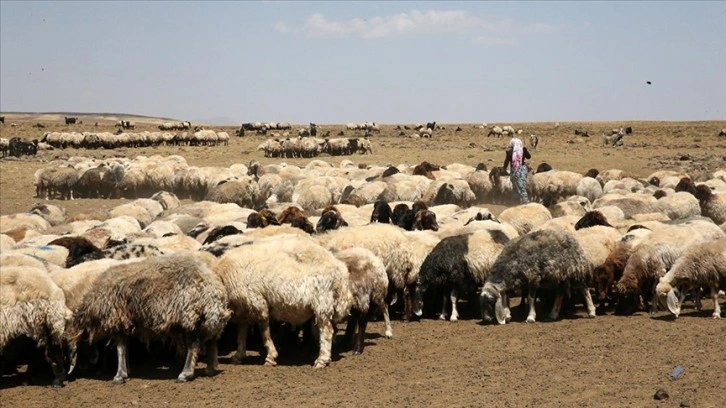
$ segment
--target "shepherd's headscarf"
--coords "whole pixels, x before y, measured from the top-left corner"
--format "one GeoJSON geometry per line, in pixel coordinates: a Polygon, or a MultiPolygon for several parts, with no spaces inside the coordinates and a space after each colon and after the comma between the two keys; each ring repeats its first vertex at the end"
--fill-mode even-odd
{"type": "Polygon", "coordinates": [[[523,152],[523,142],[518,138],[512,138],[510,142],[510,146],[512,149],[512,157],[511,164],[514,171],[518,170],[522,166],[523,152]]]}

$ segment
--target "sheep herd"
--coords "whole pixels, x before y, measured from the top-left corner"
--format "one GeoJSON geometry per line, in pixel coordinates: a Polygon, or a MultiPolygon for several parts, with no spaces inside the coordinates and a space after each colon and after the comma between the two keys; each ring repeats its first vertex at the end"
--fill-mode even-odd
{"type": "Polygon", "coordinates": [[[46,132],[40,141],[54,148],[66,149],[64,148],[107,149],[129,147],[133,148],[165,145],[184,146],[208,146],[229,145],[229,135],[225,132],[216,132],[212,130],[199,130],[195,132],[172,133],[166,132],[143,132],[133,133],[119,132],[115,133],[107,132],[46,132]]]}
{"type": "Polygon", "coordinates": [[[338,166],[316,159],[301,167],[284,164],[235,164],[227,168],[189,166],[182,156],[141,156],[132,160],[75,158],[55,161],[34,176],[38,197],[91,198],[124,195],[134,199],[110,209],[70,215],[60,206],[40,202],[26,213],[0,216],[0,355],[5,371],[43,354],[54,375],[53,386],[62,386],[68,375],[87,376],[94,368],[94,355],[105,354],[104,344],[113,344],[118,361],[113,383],[127,382],[134,341],[161,348],[173,346],[186,359],[176,381],[191,381],[198,358],[204,360],[208,376],[217,371],[218,344],[230,326],[237,346],[231,362],[244,362],[252,332],[260,335],[265,365],[277,365],[278,347],[289,347],[290,338],[314,341],[317,351],[314,368],[328,367],[334,352],[349,348],[361,354],[367,321],[381,315],[385,323],[385,338],[395,337],[391,319],[439,318],[454,322],[461,318],[459,300],[467,300],[484,322],[504,324],[517,319],[510,307],[510,299],[517,296],[530,324],[542,319],[537,312],[545,309],[550,320],[584,307],[586,316],[663,309],[678,318],[685,302],[700,310],[703,295],[713,299],[713,318],[721,318],[720,297],[726,286],[726,169],[698,178],[673,171],[658,171],[641,180],[616,169],[580,173],[544,168],[530,176],[531,204],[513,205],[510,179],[482,165],[358,165],[346,159],[338,166]],[[496,217],[486,207],[487,203],[512,204],[496,217]],[[15,346],[19,338],[32,339],[40,351],[15,346]],[[344,337],[336,336],[338,325],[346,323],[344,337]]]}

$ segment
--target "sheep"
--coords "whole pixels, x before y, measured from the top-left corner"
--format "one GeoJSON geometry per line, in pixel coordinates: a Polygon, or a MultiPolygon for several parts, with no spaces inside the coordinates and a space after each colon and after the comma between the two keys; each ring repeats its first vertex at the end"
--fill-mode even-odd
{"type": "MultiPolygon", "coordinates": [[[[599,310],[604,310],[607,299],[612,297],[613,287],[621,278],[627,262],[635,247],[641,243],[652,231],[646,228],[638,228],[629,231],[620,238],[611,251],[603,263],[593,271],[595,290],[599,294],[600,302],[599,310]]],[[[623,312],[620,309],[619,313],[623,312]]]]}
{"type": "Polygon", "coordinates": [[[67,321],[71,316],[71,312],[66,306],[64,293],[50,278],[45,270],[31,267],[4,266],[0,275],[0,354],[11,341],[21,336],[26,336],[35,342],[39,348],[43,348],[45,357],[52,369],[54,376],[52,387],[62,387],[65,376],[63,364],[63,341],[67,321]]]}
{"type": "Polygon", "coordinates": [[[460,297],[469,298],[476,294],[477,289],[486,281],[489,270],[505,244],[509,242],[509,238],[501,231],[491,230],[482,230],[472,233],[444,238],[433,248],[421,265],[415,290],[415,313],[420,314],[421,301],[422,297],[428,290],[438,288],[442,290],[444,295],[441,313],[438,318],[445,321],[446,315],[447,299],[451,300],[451,314],[449,320],[455,323],[458,319],[457,301],[460,297]]]}
{"type": "Polygon", "coordinates": [[[361,354],[364,347],[364,336],[368,320],[371,313],[371,306],[376,305],[383,315],[385,326],[385,336],[388,340],[394,337],[388,311],[388,306],[385,301],[388,287],[388,277],[382,261],[370,251],[363,248],[355,247],[338,251],[333,251],[333,255],[346,265],[349,275],[350,290],[353,297],[353,302],[350,313],[345,334],[345,344],[349,344],[354,337],[353,354],[361,354]]]}
{"type": "Polygon", "coordinates": [[[162,207],[165,211],[174,209],[180,207],[181,203],[178,197],[174,193],[166,191],[159,191],[151,196],[150,199],[158,202],[162,207]]]}
{"type": "Polygon", "coordinates": [[[6,233],[10,231],[22,228],[39,232],[43,232],[49,229],[51,224],[39,215],[35,214],[21,213],[16,214],[4,215],[0,216],[0,233],[6,233]]]}
{"type": "MultiPolygon", "coordinates": [[[[394,293],[401,292],[407,289],[409,294],[413,291],[418,271],[413,266],[411,241],[402,229],[394,225],[375,223],[365,226],[352,226],[316,236],[317,240],[327,249],[343,249],[356,246],[368,249],[381,259],[385,265],[390,287],[389,297],[392,297],[394,293]]],[[[411,317],[410,302],[406,294],[406,307],[403,320],[407,320],[411,317]]]]}
{"type": "Polygon", "coordinates": [[[385,200],[379,200],[374,203],[374,207],[370,219],[370,223],[383,223],[385,224],[390,223],[391,220],[392,210],[390,206],[385,200]]]}
{"type": "Polygon", "coordinates": [[[726,237],[714,240],[696,244],[687,249],[664,276],[660,278],[659,282],[656,288],[656,294],[661,302],[665,299],[668,310],[677,318],[681,310],[682,296],[679,300],[679,295],[690,289],[698,289],[702,287],[710,288],[714,304],[713,319],[721,319],[721,312],[719,302],[719,290],[726,290],[726,237]]]}
{"type": "Polygon", "coordinates": [[[603,189],[599,182],[595,178],[586,176],[581,179],[578,183],[576,189],[576,195],[587,197],[591,203],[603,195],[603,189]]]}
{"type": "Polygon", "coordinates": [[[534,323],[536,318],[535,303],[537,289],[546,284],[552,284],[557,290],[554,306],[549,316],[553,321],[558,318],[564,292],[571,286],[580,286],[587,305],[589,317],[595,317],[595,309],[587,285],[590,278],[589,261],[574,235],[563,231],[541,230],[515,239],[506,244],[492,266],[487,280],[482,290],[480,298],[482,309],[482,316],[485,321],[492,321],[492,311],[498,323],[503,324],[511,318],[506,291],[518,289],[526,285],[528,293],[529,312],[526,323],[534,323]]]}
{"type": "Polygon", "coordinates": [[[278,215],[277,221],[281,225],[286,223],[290,225],[301,229],[309,234],[315,233],[315,229],[311,222],[309,221],[302,210],[294,206],[290,206],[278,215]]]}
{"type": "Polygon", "coordinates": [[[441,180],[436,180],[430,183],[421,200],[428,205],[432,205],[455,204],[463,208],[468,207],[475,202],[476,196],[470,187],[468,181],[461,179],[445,179],[441,180]]]}
{"type": "Polygon", "coordinates": [[[65,236],[49,242],[48,245],[55,245],[65,247],[68,251],[66,261],[63,267],[70,268],[86,260],[93,259],[98,259],[104,256],[103,255],[102,251],[85,238],[77,236],[65,236]]]}
{"type": "Polygon", "coordinates": [[[69,250],[63,246],[55,245],[24,245],[20,244],[12,249],[13,252],[29,255],[43,260],[51,264],[61,267],[65,267],[69,254],[69,250]]]}
{"type": "Polygon", "coordinates": [[[613,227],[609,223],[607,219],[602,212],[596,210],[594,211],[589,211],[580,218],[574,226],[575,230],[578,230],[599,225],[602,226],[613,227]]]}
{"type": "Polygon", "coordinates": [[[550,170],[545,172],[535,174],[531,177],[531,181],[527,188],[531,191],[533,200],[541,199],[543,204],[546,206],[553,204],[560,200],[577,194],[577,187],[583,176],[578,173],[567,171],[550,170]]]}
{"type": "Polygon", "coordinates": [[[679,192],[659,198],[654,206],[656,210],[666,215],[670,220],[682,219],[701,214],[701,209],[699,205],[699,201],[692,194],[682,191],[684,192],[679,192]]]}
{"type": "Polygon", "coordinates": [[[528,203],[505,209],[499,214],[499,221],[511,224],[521,236],[529,232],[534,228],[552,218],[550,211],[542,205],[537,203],[528,203]]]}
{"type": "Polygon", "coordinates": [[[45,192],[45,199],[48,200],[52,194],[59,193],[60,199],[69,200],[73,200],[73,194],[77,183],[79,179],[79,174],[75,169],[68,167],[57,167],[55,168],[49,168],[42,172],[39,182],[41,187],[45,192]]]}
{"type": "Polygon", "coordinates": [[[322,233],[328,231],[337,229],[344,226],[348,226],[348,224],[343,218],[339,210],[334,206],[329,206],[322,210],[320,218],[316,225],[316,233],[322,233]]]}
{"type": "Polygon", "coordinates": [[[247,245],[231,250],[222,256],[214,268],[215,273],[220,277],[228,293],[230,306],[234,314],[233,320],[238,323],[237,351],[232,362],[241,362],[246,353],[247,326],[259,323],[267,353],[264,365],[275,366],[278,354],[270,334],[270,320],[275,319],[299,326],[314,317],[319,332],[320,350],[313,367],[322,368],[330,364],[333,333],[333,325],[347,316],[353,300],[350,288],[350,278],[345,264],[337,259],[327,250],[308,237],[280,236],[255,241],[247,245]]]}
{"type": "Polygon", "coordinates": [[[245,177],[242,179],[229,181],[216,185],[209,191],[204,199],[210,201],[221,203],[234,203],[244,208],[249,208],[257,210],[263,206],[258,184],[250,177],[245,177]]]}
{"type": "Polygon", "coordinates": [[[591,210],[591,203],[586,197],[578,196],[572,196],[566,200],[557,203],[549,207],[550,212],[553,218],[569,215],[584,215],[587,211],[591,210]]]}
{"type": "Polygon", "coordinates": [[[595,209],[599,209],[604,206],[613,205],[618,207],[622,210],[625,217],[630,218],[637,214],[644,214],[656,212],[657,201],[653,196],[646,194],[632,193],[627,195],[615,194],[608,194],[604,195],[595,201],[592,206],[595,209]]]}
{"type": "Polygon", "coordinates": [[[28,212],[31,214],[36,214],[42,217],[48,221],[51,226],[56,226],[62,224],[66,221],[67,217],[66,211],[64,208],[53,205],[43,204],[38,203],[28,212]]]}
{"type": "MultiPolygon", "coordinates": [[[[650,295],[654,295],[656,285],[658,281],[689,246],[708,240],[726,236],[720,228],[711,222],[701,221],[689,221],[682,224],[674,225],[666,225],[652,233],[634,249],[628,260],[622,275],[616,286],[616,290],[622,301],[632,300],[639,294],[643,293],[646,303],[649,299],[650,295]]],[[[657,302],[651,302],[650,313],[654,314],[657,310],[657,302]]]]}
{"type": "Polygon", "coordinates": [[[121,264],[111,267],[98,277],[84,296],[74,315],[69,329],[71,349],[71,372],[76,362],[75,348],[83,335],[88,334],[90,344],[109,338],[115,341],[118,358],[118,369],[112,381],[117,384],[124,383],[128,377],[127,352],[127,338],[133,334],[147,339],[152,335],[167,337],[180,330],[187,355],[184,368],[177,378],[177,382],[185,382],[194,378],[194,368],[201,345],[205,345],[207,358],[206,373],[211,376],[216,369],[217,361],[216,342],[230,316],[226,306],[228,301],[225,289],[221,281],[205,264],[188,254],[174,254],[148,258],[139,262],[121,264]]]}
{"type": "Polygon", "coordinates": [[[726,193],[713,193],[708,186],[702,185],[698,185],[695,190],[696,194],[695,195],[699,202],[701,210],[701,214],[712,219],[717,225],[726,222],[726,193]]]}

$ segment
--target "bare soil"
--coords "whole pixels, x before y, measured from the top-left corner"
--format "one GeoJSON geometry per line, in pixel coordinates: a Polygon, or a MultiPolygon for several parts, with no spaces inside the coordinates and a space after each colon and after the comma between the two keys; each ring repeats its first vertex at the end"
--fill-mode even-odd
{"type": "MultiPolygon", "coordinates": [[[[160,367],[131,358],[131,378],[124,386],[110,384],[113,370],[71,381],[62,389],[51,389],[44,385],[22,385],[22,375],[0,377],[0,406],[62,406],[85,407],[110,406],[225,406],[247,404],[264,406],[377,406],[618,407],[677,407],[684,401],[692,407],[726,407],[726,319],[711,320],[712,301],[705,301],[703,313],[688,310],[676,321],[662,311],[653,319],[643,312],[629,317],[608,315],[586,320],[582,309],[558,321],[524,324],[524,316],[515,315],[513,323],[503,326],[481,325],[475,311],[464,308],[464,318],[457,323],[426,319],[410,323],[394,320],[394,340],[384,339],[382,322],[370,323],[364,353],[358,356],[342,350],[328,369],[312,370],[314,357],[283,349],[277,367],[264,367],[254,351],[242,365],[230,365],[231,348],[221,350],[220,373],[212,378],[201,376],[188,384],[174,383],[180,367],[160,367]],[[662,387],[671,395],[665,402],[654,401],[653,394],[662,387]],[[685,373],[675,381],[668,378],[675,366],[682,365],[685,373]]],[[[726,165],[726,139],[716,136],[726,121],[702,122],[629,122],[615,123],[524,123],[511,125],[524,129],[523,137],[535,132],[541,144],[533,153],[533,167],[544,161],[556,168],[580,172],[618,168],[641,178],[661,169],[685,170],[696,179],[726,165]],[[603,134],[621,126],[633,126],[634,133],[625,137],[625,147],[603,147],[603,134]],[[590,138],[574,137],[574,129],[589,130],[590,138]]],[[[40,152],[37,157],[0,160],[0,215],[28,211],[35,203],[32,174],[53,159],[74,156],[100,157],[180,154],[191,164],[224,166],[256,160],[264,164],[275,162],[303,165],[310,159],[267,159],[256,148],[267,136],[233,137],[234,128],[213,128],[227,131],[232,137],[229,147],[162,147],[109,151],[57,150],[40,152]]],[[[437,131],[432,139],[412,139],[399,135],[392,125],[384,125],[381,134],[372,136],[374,155],[318,158],[337,164],[345,159],[372,164],[428,162],[502,165],[507,139],[487,138],[486,131],[471,124],[443,124],[445,130],[437,131]]],[[[0,126],[0,137],[41,138],[44,131],[76,130],[81,131],[113,131],[114,118],[82,117],[84,124],[67,127],[59,116],[6,115],[6,123],[0,126]],[[35,123],[47,126],[37,130],[35,123]]],[[[113,207],[127,200],[51,201],[66,208],[70,216],[113,207]]],[[[156,130],[157,120],[140,123],[136,130],[156,130]]],[[[334,136],[344,125],[322,126],[334,136]]],[[[503,208],[483,203],[497,215],[503,208]]]]}

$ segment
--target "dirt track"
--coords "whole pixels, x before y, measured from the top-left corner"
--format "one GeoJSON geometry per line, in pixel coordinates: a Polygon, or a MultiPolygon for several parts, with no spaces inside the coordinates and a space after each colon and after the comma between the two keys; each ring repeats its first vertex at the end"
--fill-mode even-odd
{"type": "MultiPolygon", "coordinates": [[[[188,384],[174,383],[179,368],[163,369],[131,364],[131,379],[121,387],[109,383],[113,373],[72,381],[63,389],[21,385],[17,376],[0,378],[0,406],[223,406],[247,404],[266,406],[379,406],[602,407],[643,406],[676,407],[687,401],[691,407],[726,407],[726,320],[711,320],[712,303],[706,300],[703,313],[686,312],[675,322],[663,312],[655,320],[644,313],[629,317],[599,316],[595,319],[571,317],[555,322],[524,323],[522,315],[506,326],[482,326],[471,311],[458,324],[427,319],[409,324],[394,320],[394,340],[384,339],[382,323],[371,323],[365,353],[356,357],[345,351],[326,370],[312,370],[312,358],[281,355],[278,367],[263,367],[261,358],[251,357],[241,366],[230,365],[228,352],[221,357],[220,373],[214,378],[201,377],[188,384]],[[665,388],[671,396],[666,402],[654,402],[653,395],[658,388],[665,388]],[[679,363],[686,369],[682,377],[673,382],[667,377],[679,363]]],[[[726,141],[716,136],[726,122],[670,123],[567,123],[555,129],[552,124],[512,124],[538,134],[542,142],[532,161],[535,166],[544,160],[556,168],[582,172],[592,168],[621,168],[640,178],[660,169],[687,170],[695,177],[726,166],[726,141]],[[605,130],[631,124],[635,131],[622,148],[602,148],[602,134],[605,130]],[[593,137],[569,144],[574,128],[591,130],[593,137]]],[[[177,154],[184,156],[191,165],[227,165],[256,159],[263,163],[278,161],[301,165],[308,159],[266,159],[255,149],[266,137],[253,136],[233,139],[229,147],[178,148],[168,147],[85,152],[72,150],[43,152],[37,158],[0,161],[0,215],[29,210],[37,200],[33,197],[32,174],[54,157],[177,154]]],[[[501,165],[506,140],[489,138],[471,125],[461,125],[463,132],[453,132],[457,125],[449,124],[431,140],[415,140],[397,136],[392,126],[386,126],[381,136],[374,136],[373,156],[319,157],[337,164],[343,159],[376,164],[429,162],[501,165]]],[[[111,208],[127,200],[76,200],[72,202],[52,201],[68,209],[69,215],[111,208]]],[[[43,134],[32,127],[36,119],[7,118],[7,123],[17,121],[18,127],[1,126],[0,136],[35,138],[43,134]]],[[[61,130],[65,125],[50,124],[46,130],[61,130]]],[[[497,213],[502,209],[485,204],[497,213]]]]}

